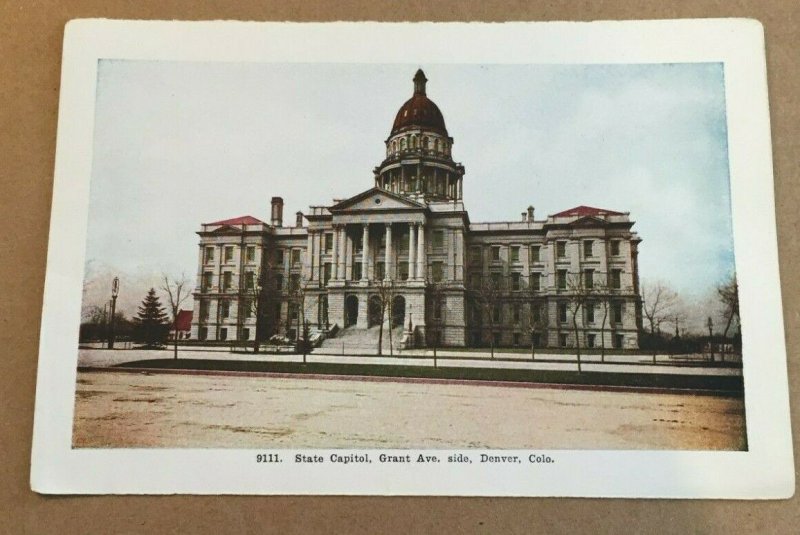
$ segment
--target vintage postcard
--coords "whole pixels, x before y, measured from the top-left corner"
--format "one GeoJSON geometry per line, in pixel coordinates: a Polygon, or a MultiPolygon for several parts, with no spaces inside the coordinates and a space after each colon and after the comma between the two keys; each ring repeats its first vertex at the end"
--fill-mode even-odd
{"type": "Polygon", "coordinates": [[[31,485],[42,493],[191,493],[782,498],[794,493],[794,477],[777,253],[763,29],[755,20],[706,20],[574,23],[453,24],[173,22],[78,20],[66,26],[53,205],[40,348],[31,485]]]}

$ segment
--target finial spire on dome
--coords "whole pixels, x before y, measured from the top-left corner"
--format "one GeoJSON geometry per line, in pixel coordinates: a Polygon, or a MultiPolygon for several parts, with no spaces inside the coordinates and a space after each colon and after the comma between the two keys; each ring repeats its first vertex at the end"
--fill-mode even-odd
{"type": "Polygon", "coordinates": [[[420,67],[417,71],[413,79],[414,85],[414,93],[424,95],[426,94],[426,84],[427,80],[424,73],[420,67]]]}

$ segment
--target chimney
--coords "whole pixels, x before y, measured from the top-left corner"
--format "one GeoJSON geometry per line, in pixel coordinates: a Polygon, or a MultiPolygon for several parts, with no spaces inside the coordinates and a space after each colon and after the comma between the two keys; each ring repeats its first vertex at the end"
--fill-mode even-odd
{"type": "Polygon", "coordinates": [[[523,222],[527,221],[527,212],[523,212],[522,211],[521,216],[523,222]]]}
{"type": "Polygon", "coordinates": [[[272,197],[271,202],[271,225],[275,227],[281,227],[283,218],[283,199],[280,197],[272,197]]]}
{"type": "Polygon", "coordinates": [[[534,221],[534,207],[530,205],[527,209],[527,219],[530,223],[534,221]]]}
{"type": "Polygon", "coordinates": [[[296,213],[296,227],[298,228],[302,228],[303,226],[303,212],[299,211],[297,212],[296,213]]]}

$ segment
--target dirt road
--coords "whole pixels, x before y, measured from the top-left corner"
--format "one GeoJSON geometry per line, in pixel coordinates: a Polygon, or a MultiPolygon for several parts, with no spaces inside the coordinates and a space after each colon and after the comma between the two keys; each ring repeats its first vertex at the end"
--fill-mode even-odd
{"type": "Polygon", "coordinates": [[[76,447],[390,448],[684,449],[741,449],[744,443],[744,406],[741,398],[648,393],[438,384],[419,382],[375,382],[290,378],[100,372],[80,372],[78,378],[73,442],[76,447]]]}

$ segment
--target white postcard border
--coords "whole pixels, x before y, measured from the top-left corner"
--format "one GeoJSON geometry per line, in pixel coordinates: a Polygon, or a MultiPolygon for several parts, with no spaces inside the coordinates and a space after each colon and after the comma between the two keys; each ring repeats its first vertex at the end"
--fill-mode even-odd
{"type": "MultiPolygon", "coordinates": [[[[785,348],[778,265],[763,29],[755,20],[703,20],[570,23],[443,24],[363,23],[320,24],[79,20],[69,23],[65,33],[54,188],[40,343],[31,476],[32,489],[44,493],[351,494],[402,495],[588,496],[699,498],[785,498],[794,494],[794,479],[785,348]],[[742,320],[748,452],[636,451],[499,451],[495,454],[528,456],[533,453],[552,457],[553,463],[522,463],[517,465],[424,463],[390,465],[377,463],[377,456],[390,450],[363,450],[71,449],[79,323],[92,157],[95,89],[98,58],[184,61],[430,63],[635,63],[724,62],[735,247],[742,320]],[[333,453],[369,453],[373,464],[294,464],[295,452],[329,456],[333,453]],[[284,462],[256,464],[256,454],[278,451],[284,462]]],[[[401,454],[445,456],[461,452],[477,458],[484,450],[402,450],[401,454]]]]}

